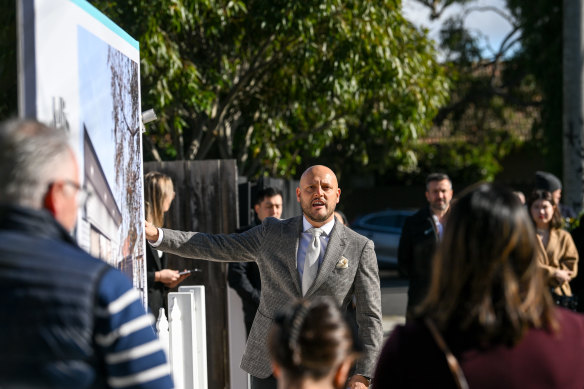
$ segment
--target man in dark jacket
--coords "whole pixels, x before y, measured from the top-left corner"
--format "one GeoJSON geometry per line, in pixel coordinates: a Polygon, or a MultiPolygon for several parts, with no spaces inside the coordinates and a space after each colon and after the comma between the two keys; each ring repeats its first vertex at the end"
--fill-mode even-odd
{"type": "Polygon", "coordinates": [[[79,179],[79,168],[64,132],[47,127],[35,121],[12,121],[0,124],[0,275],[0,387],[5,388],[173,388],[164,352],[151,326],[152,320],[143,307],[140,296],[125,275],[79,248],[69,233],[76,224],[78,204],[83,202],[84,192],[79,179]]]}
{"type": "MultiPolygon", "coordinates": [[[[242,300],[246,330],[247,335],[249,335],[259,304],[261,288],[261,283],[259,269],[255,262],[242,262],[238,263],[230,263],[228,269],[228,283],[238,294],[242,300]]],[[[250,225],[239,229],[238,232],[243,232],[262,222],[267,217],[274,217],[279,219],[282,215],[282,211],[283,198],[281,190],[270,187],[266,187],[258,191],[254,207],[257,220],[256,224],[250,225]]]]}
{"type": "Polygon", "coordinates": [[[408,299],[406,317],[407,321],[412,318],[413,310],[423,299],[427,293],[431,278],[432,259],[437,243],[440,239],[447,214],[453,194],[452,184],[448,176],[442,173],[431,173],[426,180],[426,190],[425,194],[429,205],[420,209],[417,213],[407,218],[401,233],[398,251],[398,264],[400,273],[409,279],[408,299]]]}

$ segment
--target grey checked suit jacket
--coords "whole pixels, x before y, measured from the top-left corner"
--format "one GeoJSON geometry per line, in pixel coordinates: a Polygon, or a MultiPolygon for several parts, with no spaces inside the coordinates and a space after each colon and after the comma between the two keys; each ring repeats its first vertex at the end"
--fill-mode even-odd
{"type": "MultiPolygon", "coordinates": [[[[267,343],[267,338],[275,315],[283,308],[302,296],[301,283],[296,260],[300,236],[302,231],[302,216],[282,220],[267,217],[262,224],[240,234],[209,234],[163,229],[163,239],[158,249],[185,257],[224,262],[243,261],[256,261],[260,270],[262,285],[260,303],[247,343],[241,364],[241,368],[257,378],[267,378],[271,373],[271,365],[267,343]]],[[[354,292],[356,298],[358,333],[364,345],[364,355],[357,363],[355,373],[371,377],[382,341],[381,304],[378,268],[373,242],[339,223],[335,223],[328,243],[326,252],[314,283],[308,291],[306,297],[321,295],[332,296],[344,310],[350,302],[354,292]]]]}

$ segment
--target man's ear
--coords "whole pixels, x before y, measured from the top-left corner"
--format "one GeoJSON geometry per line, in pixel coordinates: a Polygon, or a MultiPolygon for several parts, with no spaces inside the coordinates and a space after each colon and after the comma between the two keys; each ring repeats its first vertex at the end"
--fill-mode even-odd
{"type": "Polygon", "coordinates": [[[54,217],[56,213],[55,194],[55,185],[50,185],[49,188],[46,193],[43,202],[43,207],[49,211],[54,217]]]}
{"type": "Polygon", "coordinates": [[[260,205],[259,204],[255,204],[254,206],[254,210],[256,214],[259,214],[260,205]]]}

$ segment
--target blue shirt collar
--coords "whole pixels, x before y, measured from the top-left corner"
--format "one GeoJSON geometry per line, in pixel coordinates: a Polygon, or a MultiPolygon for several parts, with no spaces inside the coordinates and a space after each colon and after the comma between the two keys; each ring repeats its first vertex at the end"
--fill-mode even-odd
{"type": "MultiPolygon", "coordinates": [[[[336,221],[336,217],[332,217],[334,218],[329,222],[320,227],[325,233],[329,237],[336,221]]],[[[307,219],[305,215],[303,215],[303,232],[307,232],[310,228],[314,228],[313,227],[307,219]]]]}

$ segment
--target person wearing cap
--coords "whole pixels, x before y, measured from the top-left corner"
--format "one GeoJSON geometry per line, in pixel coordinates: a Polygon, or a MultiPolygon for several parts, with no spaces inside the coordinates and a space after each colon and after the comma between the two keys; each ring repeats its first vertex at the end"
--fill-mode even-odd
{"type": "Polygon", "coordinates": [[[535,176],[535,181],[534,190],[543,190],[548,191],[552,194],[554,202],[557,206],[561,216],[562,216],[562,219],[567,220],[576,218],[576,214],[572,208],[568,205],[560,204],[560,202],[562,195],[562,184],[558,177],[551,173],[543,171],[536,171],[535,176]]]}

